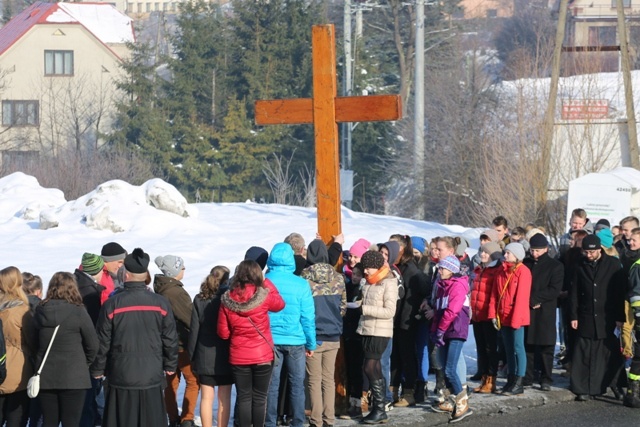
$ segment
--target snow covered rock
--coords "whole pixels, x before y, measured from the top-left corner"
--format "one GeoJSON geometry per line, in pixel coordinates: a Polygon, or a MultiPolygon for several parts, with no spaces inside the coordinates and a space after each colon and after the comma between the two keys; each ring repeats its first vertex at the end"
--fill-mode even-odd
{"type": "Polygon", "coordinates": [[[158,209],[166,211],[185,217],[189,217],[188,202],[177,189],[173,186],[160,179],[156,178],[148,181],[142,186],[145,188],[147,202],[158,209]]]}
{"type": "Polygon", "coordinates": [[[49,189],[41,187],[39,183],[35,177],[27,175],[21,172],[16,172],[7,176],[0,178],[0,221],[4,221],[14,217],[22,218],[26,220],[36,220],[42,210],[61,205],[66,202],[63,192],[57,189],[49,189]]]}

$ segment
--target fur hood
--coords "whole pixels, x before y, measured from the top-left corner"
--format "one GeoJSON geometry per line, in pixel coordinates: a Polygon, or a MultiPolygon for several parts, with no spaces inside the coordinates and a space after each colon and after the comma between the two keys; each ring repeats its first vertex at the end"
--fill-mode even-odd
{"type": "Polygon", "coordinates": [[[264,303],[269,293],[268,289],[264,287],[256,287],[252,285],[246,285],[243,293],[241,294],[238,289],[226,291],[222,296],[221,301],[226,308],[241,315],[248,315],[252,311],[264,303]]]}

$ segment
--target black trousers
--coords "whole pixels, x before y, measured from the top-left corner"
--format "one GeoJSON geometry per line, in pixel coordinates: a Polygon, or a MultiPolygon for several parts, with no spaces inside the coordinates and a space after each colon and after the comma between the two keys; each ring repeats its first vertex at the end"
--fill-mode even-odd
{"type": "Polygon", "coordinates": [[[473,330],[476,343],[478,372],[483,375],[497,376],[498,358],[498,354],[497,331],[494,327],[492,321],[473,322],[473,330]]]}
{"type": "MultiPolygon", "coordinates": [[[[105,406],[102,426],[104,427],[163,426],[167,424],[167,417],[164,402],[164,398],[163,393],[164,387],[161,385],[147,389],[125,389],[114,387],[109,385],[105,398],[105,406]]],[[[85,398],[80,399],[84,405],[85,398]]]]}
{"type": "Polygon", "coordinates": [[[525,347],[527,359],[527,367],[525,377],[525,382],[533,382],[534,378],[534,372],[536,367],[539,366],[541,372],[540,379],[540,384],[547,384],[551,385],[553,382],[552,377],[552,373],[554,357],[554,353],[555,345],[549,345],[545,346],[541,345],[535,345],[525,344],[525,347]],[[535,364],[536,356],[537,354],[541,363],[538,365],[535,364]]]}
{"type": "Polygon", "coordinates": [[[6,427],[22,427],[26,425],[29,413],[29,406],[30,400],[25,390],[8,394],[0,395],[0,426],[4,426],[6,422],[6,427]]]}
{"type": "Polygon", "coordinates": [[[395,328],[393,334],[393,344],[391,358],[391,386],[398,387],[402,382],[404,391],[407,389],[414,390],[417,376],[417,358],[415,345],[416,337],[416,328],[411,328],[407,330],[395,328]]]}
{"type": "Polygon", "coordinates": [[[350,338],[346,338],[344,341],[344,346],[347,374],[347,380],[349,397],[360,399],[362,397],[363,385],[363,366],[364,358],[362,346],[362,341],[360,335],[355,334],[350,338]]]}
{"type": "Polygon", "coordinates": [[[232,366],[236,387],[238,406],[238,411],[235,413],[238,418],[238,424],[240,427],[263,426],[265,422],[268,391],[271,377],[272,368],[272,364],[253,364],[255,365],[238,366],[236,365],[232,366]]]}
{"type": "Polygon", "coordinates": [[[87,391],[86,389],[63,390],[57,389],[48,389],[46,390],[41,390],[38,396],[43,414],[43,427],[58,427],[62,422],[62,427],[79,427],[87,391]]]}

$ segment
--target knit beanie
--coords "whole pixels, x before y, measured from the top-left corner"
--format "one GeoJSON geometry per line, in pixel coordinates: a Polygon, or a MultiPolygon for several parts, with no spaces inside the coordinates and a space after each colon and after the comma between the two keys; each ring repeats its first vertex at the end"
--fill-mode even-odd
{"type": "Polygon", "coordinates": [[[119,244],[115,242],[111,242],[106,244],[102,247],[101,255],[104,261],[107,262],[122,260],[126,257],[127,251],[119,244]]]}
{"type": "Polygon", "coordinates": [[[411,237],[412,247],[417,250],[421,253],[424,254],[426,247],[426,242],[424,238],[417,236],[413,236],[411,237]]]}
{"type": "Polygon", "coordinates": [[[258,263],[258,264],[264,271],[267,261],[268,257],[268,253],[263,247],[251,246],[245,254],[244,260],[252,260],[258,263]]]}
{"type": "Polygon", "coordinates": [[[140,274],[147,273],[150,260],[150,256],[140,248],[135,248],[132,253],[127,255],[124,260],[124,264],[126,271],[135,274],[140,274]]]}
{"type": "Polygon", "coordinates": [[[382,247],[386,247],[388,252],[389,260],[389,265],[394,264],[398,257],[400,252],[400,245],[398,242],[394,241],[389,241],[385,243],[380,245],[379,244],[380,250],[382,247]]]}
{"type": "Polygon", "coordinates": [[[516,242],[508,244],[505,248],[505,252],[508,252],[507,251],[511,253],[515,256],[517,260],[522,261],[525,257],[526,254],[523,245],[519,243],[516,242]]]}
{"type": "Polygon", "coordinates": [[[307,250],[307,261],[311,264],[317,264],[322,263],[327,264],[329,261],[329,257],[326,245],[324,243],[321,239],[315,239],[308,245],[307,250]]]}
{"type": "Polygon", "coordinates": [[[167,255],[165,256],[160,256],[156,257],[155,262],[156,264],[165,276],[173,278],[177,277],[180,273],[184,266],[184,260],[180,257],[172,255],[167,255]]]}
{"type": "Polygon", "coordinates": [[[612,247],[613,245],[614,236],[609,228],[604,228],[596,232],[596,237],[600,238],[601,244],[604,247],[608,249],[612,247]]]}
{"type": "Polygon", "coordinates": [[[483,252],[487,253],[493,261],[498,260],[502,257],[503,253],[501,248],[499,244],[495,242],[488,242],[481,246],[480,250],[483,252]]]}
{"type": "Polygon", "coordinates": [[[361,256],[361,261],[363,269],[367,269],[369,268],[373,269],[378,270],[383,267],[384,263],[385,263],[383,255],[379,252],[375,251],[367,251],[361,256]]]}
{"type": "Polygon", "coordinates": [[[499,235],[495,230],[491,229],[486,229],[488,230],[484,230],[481,234],[480,237],[481,239],[484,235],[489,241],[496,242],[501,239],[499,239],[499,235]]]}
{"type": "Polygon", "coordinates": [[[446,269],[450,271],[454,274],[456,274],[460,272],[460,263],[458,259],[454,256],[450,255],[443,259],[438,262],[437,267],[446,269]]]}
{"type": "Polygon", "coordinates": [[[606,219],[601,219],[596,223],[595,228],[595,230],[596,232],[603,229],[609,229],[610,227],[610,222],[606,219]]]}
{"type": "Polygon", "coordinates": [[[549,244],[547,239],[543,234],[539,233],[531,237],[529,241],[530,247],[532,249],[544,249],[548,248],[549,244]]]}
{"type": "Polygon", "coordinates": [[[601,249],[601,241],[599,237],[596,235],[590,234],[586,236],[585,236],[582,241],[582,249],[585,250],[594,250],[601,249]]]}
{"type": "Polygon", "coordinates": [[[361,239],[359,239],[353,244],[349,250],[349,253],[355,256],[360,257],[368,250],[371,245],[371,243],[362,237],[361,239]]]}
{"type": "Polygon", "coordinates": [[[86,273],[91,276],[95,276],[103,269],[104,263],[103,259],[99,256],[95,254],[88,253],[84,253],[82,257],[81,266],[82,264],[82,270],[86,273]]]}

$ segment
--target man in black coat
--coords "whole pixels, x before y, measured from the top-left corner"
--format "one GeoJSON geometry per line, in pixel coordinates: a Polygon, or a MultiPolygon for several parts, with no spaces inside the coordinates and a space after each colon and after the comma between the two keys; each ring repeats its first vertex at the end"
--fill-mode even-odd
{"type": "Polygon", "coordinates": [[[137,248],[125,258],[125,281],[123,290],[106,301],[100,312],[97,329],[100,345],[98,355],[91,368],[91,373],[94,378],[100,378],[105,374],[110,382],[106,396],[103,423],[103,427],[162,426],[167,425],[163,394],[163,383],[166,375],[171,375],[176,372],[178,357],[178,343],[175,322],[169,302],[163,297],[148,290],[145,282],[150,258],[141,248],[137,248]]]}
{"type": "Polygon", "coordinates": [[[556,340],[556,309],[558,296],[562,289],[564,276],[564,268],[562,263],[550,257],[548,253],[549,245],[545,235],[537,234],[530,239],[530,258],[525,259],[524,263],[532,271],[532,282],[530,298],[530,325],[525,329],[526,339],[525,343],[527,358],[527,368],[524,380],[525,385],[532,385],[534,377],[534,369],[536,354],[540,359],[541,374],[540,378],[541,390],[549,392],[552,382],[553,357],[556,340]]]}
{"type": "Polygon", "coordinates": [[[571,327],[578,332],[572,360],[571,379],[571,390],[576,394],[579,401],[586,401],[591,397],[605,393],[607,387],[611,386],[617,367],[622,363],[618,340],[614,334],[615,327],[621,328],[625,320],[624,303],[624,292],[626,288],[626,278],[620,262],[617,258],[606,255],[602,250],[600,240],[596,235],[587,235],[581,243],[585,258],[576,270],[569,295],[571,327]]]}

